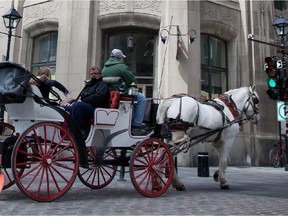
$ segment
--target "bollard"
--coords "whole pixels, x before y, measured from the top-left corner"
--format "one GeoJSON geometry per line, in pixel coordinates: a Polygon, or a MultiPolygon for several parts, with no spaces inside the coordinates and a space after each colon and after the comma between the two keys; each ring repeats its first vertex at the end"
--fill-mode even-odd
{"type": "Polygon", "coordinates": [[[198,152],[198,177],[209,177],[209,157],[208,152],[198,152]]]}

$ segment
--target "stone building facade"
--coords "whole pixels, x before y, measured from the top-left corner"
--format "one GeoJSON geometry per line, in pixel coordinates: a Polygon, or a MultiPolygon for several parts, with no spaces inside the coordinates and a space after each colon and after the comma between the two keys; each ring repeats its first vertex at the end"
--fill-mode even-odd
{"type": "MultiPolygon", "coordinates": [[[[88,77],[89,68],[94,65],[102,66],[109,56],[109,52],[114,48],[120,48],[127,56],[127,64],[135,71],[140,89],[147,97],[164,98],[176,93],[186,93],[195,97],[208,97],[212,98],[229,89],[256,84],[260,99],[260,106],[261,122],[256,126],[248,123],[243,126],[230,155],[230,164],[241,166],[256,166],[269,165],[268,158],[269,149],[278,138],[278,124],[276,113],[276,102],[269,99],[265,92],[267,87],[265,83],[266,75],[264,71],[264,57],[274,55],[278,52],[275,47],[250,41],[246,37],[251,33],[259,40],[269,42],[273,41],[278,43],[279,39],[274,32],[272,24],[278,15],[288,16],[286,1],[241,1],[235,0],[217,1],[207,0],[201,1],[177,0],[147,0],[143,1],[133,0],[66,1],[50,0],[25,0],[13,1],[0,1],[0,11],[3,15],[12,5],[24,17],[13,34],[21,35],[21,39],[17,37],[12,37],[10,61],[23,64],[35,74],[40,65],[47,65],[52,68],[57,79],[69,88],[74,97],[82,89],[84,82],[88,77]],[[166,38],[165,43],[160,40],[166,38]]],[[[199,143],[187,153],[179,155],[178,165],[193,166],[197,163],[197,152],[202,151],[208,151],[211,165],[217,165],[217,153],[208,143],[199,143]]],[[[5,59],[7,36],[0,33],[0,55],[5,59]]],[[[6,32],[4,25],[0,25],[0,32],[6,32]]]]}

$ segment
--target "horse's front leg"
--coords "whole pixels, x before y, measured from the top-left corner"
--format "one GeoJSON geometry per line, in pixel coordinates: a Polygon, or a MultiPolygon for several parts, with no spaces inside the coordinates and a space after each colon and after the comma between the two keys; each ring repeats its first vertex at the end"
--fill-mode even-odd
{"type": "Polygon", "coordinates": [[[219,165],[219,169],[216,171],[215,172],[213,176],[214,180],[218,182],[219,180],[219,185],[221,189],[229,189],[229,185],[226,180],[225,177],[225,175],[228,164],[229,149],[225,148],[224,144],[223,146],[219,147],[218,145],[217,147],[215,146],[217,150],[218,150],[220,154],[219,165]]]}
{"type": "Polygon", "coordinates": [[[219,184],[221,189],[229,189],[229,185],[226,180],[225,178],[225,174],[227,167],[227,157],[226,160],[221,161],[220,159],[219,166],[219,171],[218,175],[219,175],[218,177],[220,184],[219,184]]]}

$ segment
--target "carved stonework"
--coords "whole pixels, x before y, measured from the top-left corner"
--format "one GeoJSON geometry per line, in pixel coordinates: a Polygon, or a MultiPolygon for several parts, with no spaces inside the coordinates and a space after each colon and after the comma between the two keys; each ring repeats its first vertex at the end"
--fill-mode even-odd
{"type": "Polygon", "coordinates": [[[240,26],[239,19],[239,12],[226,8],[228,9],[226,9],[221,12],[221,18],[223,22],[228,24],[232,27],[236,29],[239,29],[240,28],[239,24],[240,26]]]}
{"type": "Polygon", "coordinates": [[[265,5],[266,7],[265,3],[266,4],[264,0],[261,0],[259,3],[260,12],[263,13],[265,12],[265,5]]]}
{"type": "Polygon", "coordinates": [[[52,2],[48,2],[41,4],[34,5],[26,8],[24,8],[23,15],[23,24],[24,26],[29,23],[33,22],[33,21],[45,18],[59,18],[60,8],[60,2],[58,1],[50,1],[52,2]]]}
{"type": "Polygon", "coordinates": [[[214,4],[213,5],[208,3],[208,4],[204,2],[202,2],[201,5],[200,9],[202,18],[203,16],[207,16],[211,17],[211,19],[215,18],[216,20],[218,17],[218,15],[217,10],[214,4]]]}
{"type": "Polygon", "coordinates": [[[138,0],[134,1],[134,9],[147,9],[145,10],[149,9],[151,11],[155,11],[160,12],[160,8],[161,2],[160,0],[147,0],[145,1],[138,0]]]}
{"type": "Polygon", "coordinates": [[[99,4],[99,8],[100,12],[105,11],[110,11],[110,9],[114,9],[112,10],[119,9],[125,9],[126,4],[126,0],[118,0],[114,1],[108,0],[100,0],[99,4]]]}
{"type": "Polygon", "coordinates": [[[235,29],[239,29],[240,21],[240,12],[236,10],[226,7],[208,2],[201,2],[201,19],[206,20],[212,20],[215,22],[220,22],[225,24],[235,29]]]}

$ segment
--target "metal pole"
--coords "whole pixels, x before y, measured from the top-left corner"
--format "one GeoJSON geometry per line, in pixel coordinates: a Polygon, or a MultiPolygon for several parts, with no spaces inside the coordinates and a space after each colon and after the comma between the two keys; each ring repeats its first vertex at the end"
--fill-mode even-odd
{"type": "MultiPolygon", "coordinates": [[[[282,61],[282,74],[285,78],[286,80],[286,61],[285,44],[285,39],[283,34],[281,37],[281,45],[282,61]]],[[[286,119],[286,123],[285,127],[286,125],[285,132],[286,136],[285,137],[285,142],[286,148],[287,150],[288,148],[288,138],[287,140],[288,130],[286,129],[288,126],[288,122],[286,119]]],[[[288,160],[285,161],[285,171],[288,171],[288,160]]],[[[287,98],[286,97],[284,98],[283,96],[285,105],[286,107],[288,104],[287,98]]],[[[286,149],[286,159],[288,158],[288,152],[286,149]]],[[[281,135],[280,137],[280,144],[281,142],[281,135]]],[[[286,91],[285,93],[287,94],[286,91]]],[[[286,89],[286,86],[285,87],[286,89]]]]}
{"type": "Polygon", "coordinates": [[[6,61],[9,61],[10,45],[11,41],[12,31],[11,27],[9,27],[8,38],[7,50],[6,57],[6,61]]]}
{"type": "MultiPolygon", "coordinates": [[[[125,167],[123,164],[120,168],[120,173],[118,181],[126,181],[124,177],[125,177],[125,167]]],[[[122,149],[120,154],[120,158],[123,159],[126,157],[127,150],[126,149],[122,149]]]]}
{"type": "MultiPolygon", "coordinates": [[[[10,48],[12,33],[12,29],[13,28],[9,27],[8,36],[7,52],[6,53],[6,61],[9,61],[10,48]]],[[[0,122],[4,122],[4,107],[2,106],[0,106],[0,122]]]]}

